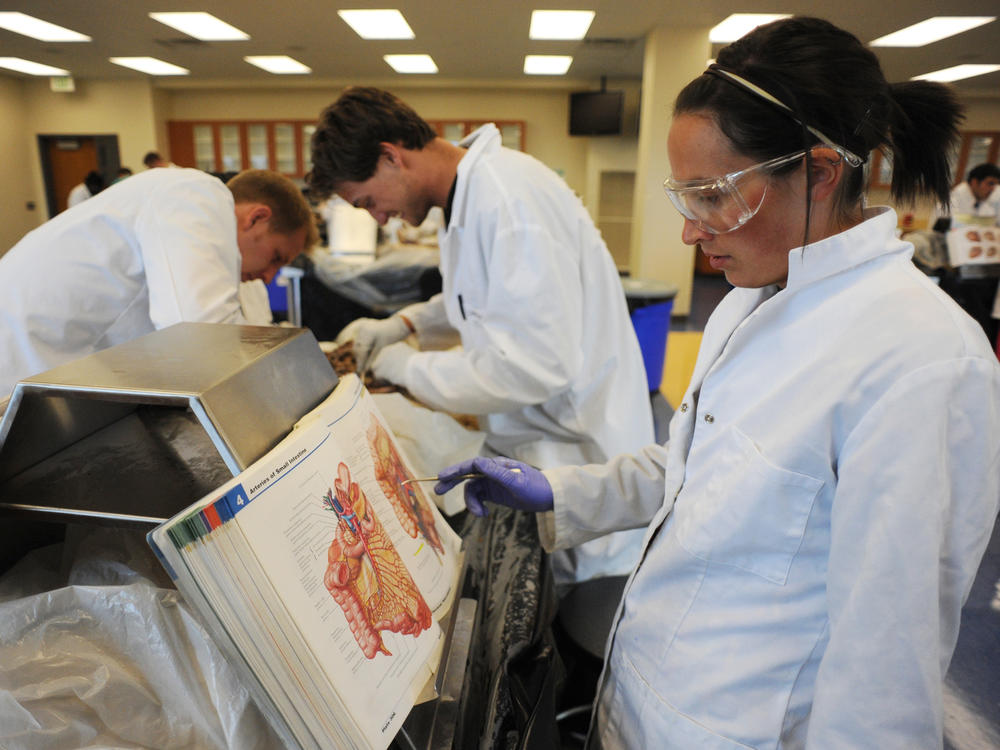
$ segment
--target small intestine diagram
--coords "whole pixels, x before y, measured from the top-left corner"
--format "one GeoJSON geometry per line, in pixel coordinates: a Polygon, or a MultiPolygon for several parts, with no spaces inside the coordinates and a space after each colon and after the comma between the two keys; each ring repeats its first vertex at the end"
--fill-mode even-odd
{"type": "Polygon", "coordinates": [[[324,577],[324,584],[345,615],[355,639],[367,659],[374,659],[377,653],[391,654],[384,644],[381,633],[387,631],[416,637],[431,625],[433,615],[357,482],[352,481],[349,468],[341,461],[333,489],[327,491],[323,499],[324,508],[335,513],[338,520],[334,538],[328,549],[328,564],[324,577]]]}
{"type": "Polygon", "coordinates": [[[415,484],[403,485],[410,476],[386,429],[372,416],[367,435],[374,463],[375,475],[383,492],[390,502],[402,527],[414,539],[420,534],[437,553],[444,554],[444,548],[436,527],[430,504],[420,487],[415,484]]]}

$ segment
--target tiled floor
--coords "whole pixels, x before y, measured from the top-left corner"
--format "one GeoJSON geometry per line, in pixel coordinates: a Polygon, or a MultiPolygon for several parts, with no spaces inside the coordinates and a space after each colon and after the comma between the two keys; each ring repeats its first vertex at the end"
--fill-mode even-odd
{"type": "Polygon", "coordinates": [[[1000,523],[993,529],[993,534],[968,600],[963,610],[959,639],[945,684],[944,698],[945,714],[945,750],[995,750],[1000,747],[1000,523]]]}

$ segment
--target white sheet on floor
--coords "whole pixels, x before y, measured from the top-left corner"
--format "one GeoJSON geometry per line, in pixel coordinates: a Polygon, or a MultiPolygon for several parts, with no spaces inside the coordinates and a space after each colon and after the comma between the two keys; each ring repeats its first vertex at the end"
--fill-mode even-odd
{"type": "Polygon", "coordinates": [[[175,748],[261,750],[282,747],[231,668],[176,590],[162,585],[162,575],[140,535],[102,529],[79,530],[72,526],[67,543],[31,553],[0,579],[0,747],[9,750],[42,750],[70,748],[175,748]],[[69,564],[68,577],[58,571],[69,564]]]}

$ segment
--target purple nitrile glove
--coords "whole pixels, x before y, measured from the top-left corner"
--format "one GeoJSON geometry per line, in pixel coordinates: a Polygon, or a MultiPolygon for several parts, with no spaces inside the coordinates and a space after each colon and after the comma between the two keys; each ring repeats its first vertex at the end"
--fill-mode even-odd
{"type": "Polygon", "coordinates": [[[439,481],[433,489],[440,496],[467,478],[463,476],[472,473],[483,475],[469,479],[464,489],[466,506],[476,516],[487,516],[486,501],[525,511],[541,512],[553,509],[553,489],[542,472],[524,463],[504,457],[493,458],[477,457],[444,469],[438,475],[439,481]]]}

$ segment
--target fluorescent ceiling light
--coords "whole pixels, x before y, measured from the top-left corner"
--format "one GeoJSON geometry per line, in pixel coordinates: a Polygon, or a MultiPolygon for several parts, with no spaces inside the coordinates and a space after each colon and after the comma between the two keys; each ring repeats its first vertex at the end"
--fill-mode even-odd
{"type": "Polygon", "coordinates": [[[789,17],[788,14],[737,13],[730,16],[709,31],[709,41],[713,43],[727,43],[735,41],[759,26],[777,20],[789,17]]]}
{"type": "Polygon", "coordinates": [[[384,9],[380,10],[339,10],[338,14],[362,39],[413,39],[415,35],[403,16],[398,10],[384,9]]]}
{"type": "Polygon", "coordinates": [[[964,17],[956,16],[942,17],[931,18],[871,41],[870,46],[883,47],[917,47],[926,45],[963,32],[995,20],[995,17],[964,17]]]}
{"type": "Polygon", "coordinates": [[[219,41],[242,40],[250,39],[249,35],[206,12],[152,12],[148,15],[155,20],[195,38],[205,41],[219,41]]]}
{"type": "Polygon", "coordinates": [[[595,15],[594,11],[533,10],[532,14],[529,32],[529,38],[535,40],[576,40],[583,39],[587,32],[595,15]]]}
{"type": "Polygon", "coordinates": [[[69,71],[15,57],[0,57],[0,68],[4,68],[32,75],[47,76],[63,76],[70,75],[69,71]]]}
{"type": "Polygon", "coordinates": [[[250,56],[244,57],[245,61],[266,71],[275,74],[307,74],[312,72],[311,68],[290,57],[282,55],[275,56],[250,56]]]}
{"type": "Polygon", "coordinates": [[[924,80],[942,82],[949,82],[977,76],[994,72],[1000,70],[1000,65],[994,64],[964,64],[940,70],[914,77],[910,80],[924,80]]]}
{"type": "Polygon", "coordinates": [[[573,60],[572,56],[542,55],[526,55],[524,62],[524,73],[534,75],[561,75],[566,74],[573,60]]]}
{"type": "Polygon", "coordinates": [[[424,54],[392,54],[390,55],[384,55],[384,59],[397,73],[416,74],[430,74],[437,73],[438,69],[432,58],[428,55],[424,54]]]}
{"type": "Polygon", "coordinates": [[[149,57],[113,57],[109,59],[112,63],[152,75],[185,75],[189,74],[189,70],[155,58],[149,57]]]}
{"type": "Polygon", "coordinates": [[[52,42],[84,42],[91,41],[91,37],[19,12],[0,12],[0,27],[16,33],[31,37],[41,41],[52,42]]]}

